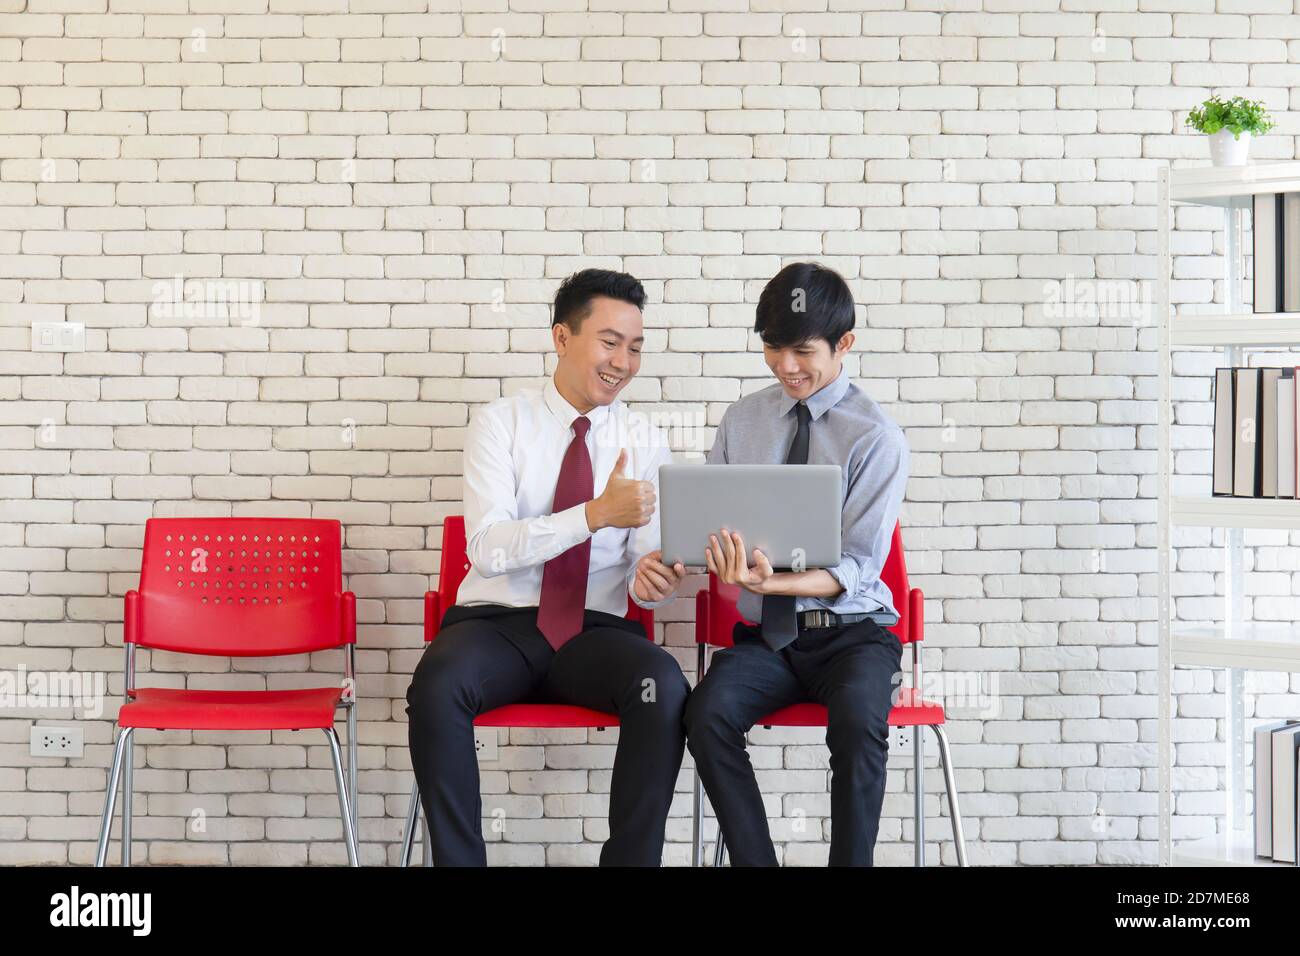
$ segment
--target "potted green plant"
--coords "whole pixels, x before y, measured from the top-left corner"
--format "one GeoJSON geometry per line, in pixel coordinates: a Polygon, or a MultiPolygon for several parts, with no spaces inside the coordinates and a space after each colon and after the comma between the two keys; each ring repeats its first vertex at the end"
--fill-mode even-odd
{"type": "Polygon", "coordinates": [[[1199,107],[1192,109],[1185,120],[1186,124],[1209,136],[1211,156],[1214,166],[1246,166],[1252,136],[1263,134],[1276,127],[1260,102],[1247,100],[1239,96],[1226,100],[1213,95],[1199,107]]]}

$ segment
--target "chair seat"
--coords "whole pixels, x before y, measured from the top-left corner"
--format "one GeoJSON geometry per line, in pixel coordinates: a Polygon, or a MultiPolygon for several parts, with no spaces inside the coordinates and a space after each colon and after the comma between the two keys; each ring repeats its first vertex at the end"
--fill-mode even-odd
{"type": "MultiPolygon", "coordinates": [[[[911,688],[902,688],[899,695],[899,703],[891,708],[888,718],[889,726],[910,726],[944,724],[945,716],[942,704],[925,700],[911,688]]],[[[827,708],[817,703],[805,702],[781,708],[760,719],[757,724],[764,727],[825,727],[827,723],[827,708]]]]}
{"type": "Polygon", "coordinates": [[[544,703],[519,703],[505,705],[483,713],[474,719],[474,726],[482,727],[552,728],[619,727],[619,718],[615,715],[575,705],[544,703]]]}
{"type": "Polygon", "coordinates": [[[924,699],[916,688],[904,687],[899,690],[898,702],[891,710],[888,721],[891,726],[942,725],[945,721],[945,711],[942,703],[924,699]]]}
{"type": "Polygon", "coordinates": [[[343,693],[342,687],[311,688],[257,691],[172,689],[168,688],[137,688],[134,699],[119,710],[119,726],[148,729],[227,730],[286,730],[331,728],[343,693]]]}

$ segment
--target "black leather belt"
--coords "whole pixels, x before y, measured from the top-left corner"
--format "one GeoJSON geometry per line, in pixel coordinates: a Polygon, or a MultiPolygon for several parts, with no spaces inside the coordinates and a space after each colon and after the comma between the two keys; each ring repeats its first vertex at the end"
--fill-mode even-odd
{"type": "Polygon", "coordinates": [[[808,628],[820,628],[844,626],[869,619],[877,619],[880,614],[864,613],[840,614],[824,610],[809,610],[801,612],[798,616],[799,627],[808,628]]]}

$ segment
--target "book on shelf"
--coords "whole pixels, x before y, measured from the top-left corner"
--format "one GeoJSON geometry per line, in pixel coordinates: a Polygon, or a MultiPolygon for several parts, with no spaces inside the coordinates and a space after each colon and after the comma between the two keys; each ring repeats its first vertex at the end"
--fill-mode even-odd
{"type": "Polygon", "coordinates": [[[1277,862],[1297,863],[1296,845],[1297,824],[1296,799],[1297,752],[1300,747],[1300,724],[1293,724],[1274,731],[1271,735],[1272,750],[1271,767],[1272,858],[1277,862]]]}
{"type": "Polygon", "coordinates": [[[1234,399],[1235,377],[1233,368],[1218,368],[1216,372],[1214,386],[1213,487],[1213,495],[1231,496],[1233,492],[1233,468],[1234,448],[1232,440],[1234,424],[1234,399]]]}
{"type": "Polygon", "coordinates": [[[1244,367],[1216,369],[1213,385],[1214,418],[1212,460],[1212,495],[1217,496],[1296,499],[1300,494],[1300,441],[1296,434],[1300,423],[1300,391],[1297,387],[1297,367],[1244,367]]]}
{"type": "Polygon", "coordinates": [[[1281,312],[1300,312],[1300,268],[1296,268],[1300,261],[1300,193],[1282,193],[1281,222],[1282,243],[1281,248],[1279,285],[1281,296],[1281,312]]]}
{"type": "MultiPolygon", "coordinates": [[[[1284,243],[1287,207],[1283,193],[1261,193],[1254,196],[1251,219],[1253,248],[1253,308],[1256,313],[1275,313],[1284,310],[1284,277],[1287,249],[1284,243]]],[[[1292,232],[1293,242],[1299,234],[1292,232]]]]}
{"type": "Polygon", "coordinates": [[[1272,857],[1273,852],[1272,805],[1272,738],[1274,733],[1300,723],[1295,720],[1285,720],[1260,726],[1254,730],[1254,844],[1256,857],[1272,857]]]}
{"type": "Polygon", "coordinates": [[[1256,436],[1265,436],[1265,440],[1259,441],[1259,492],[1262,497],[1276,498],[1278,494],[1278,384],[1283,369],[1270,367],[1260,368],[1259,389],[1259,425],[1256,436]],[[1273,440],[1267,440],[1270,435],[1273,440]]]}
{"type": "Polygon", "coordinates": [[[1296,394],[1295,369],[1284,369],[1277,385],[1277,497],[1293,499],[1297,497],[1297,487],[1296,394]]]}
{"type": "Polygon", "coordinates": [[[1258,497],[1262,489],[1260,480],[1261,472],[1259,457],[1258,427],[1261,415],[1260,399],[1262,394],[1260,386],[1261,368],[1239,368],[1235,370],[1234,479],[1234,495],[1241,497],[1258,497]]]}

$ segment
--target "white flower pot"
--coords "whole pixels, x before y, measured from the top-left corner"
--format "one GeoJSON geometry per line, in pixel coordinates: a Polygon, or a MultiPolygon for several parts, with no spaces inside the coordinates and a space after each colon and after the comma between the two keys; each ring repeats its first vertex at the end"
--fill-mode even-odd
{"type": "Polygon", "coordinates": [[[1247,166],[1251,137],[1251,133],[1243,131],[1237,139],[1229,129],[1223,129],[1209,136],[1209,142],[1212,161],[1214,166],[1247,166]]]}

